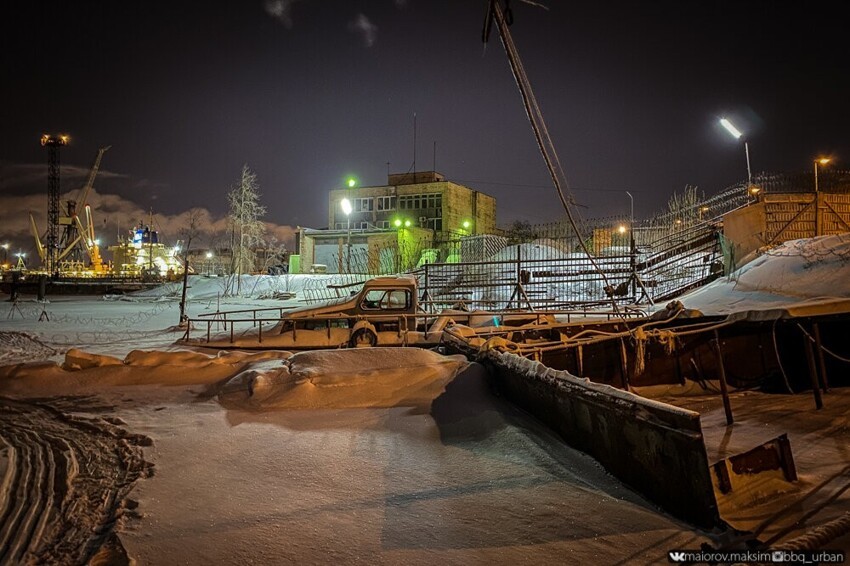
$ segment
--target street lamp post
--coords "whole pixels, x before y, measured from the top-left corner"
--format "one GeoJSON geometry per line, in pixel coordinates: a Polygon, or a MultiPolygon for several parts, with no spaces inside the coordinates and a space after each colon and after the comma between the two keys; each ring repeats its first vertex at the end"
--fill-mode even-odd
{"type": "MultiPolygon", "coordinates": [[[[720,124],[736,139],[741,139],[743,136],[742,132],[737,129],[727,118],[720,119],[720,124]]],[[[744,139],[744,144],[748,176],[748,193],[752,183],[752,179],[748,147],[748,143],[746,139],[744,139]]]]}
{"type": "Polygon", "coordinates": [[[348,273],[351,274],[351,242],[350,237],[351,239],[350,215],[352,211],[351,201],[347,198],[342,198],[341,205],[342,209],[347,219],[347,232],[346,255],[346,268],[348,273]]]}
{"type": "Polygon", "coordinates": [[[211,262],[213,257],[213,253],[209,250],[206,254],[207,262],[207,276],[209,277],[211,274],[211,262]]]}
{"type": "Polygon", "coordinates": [[[819,158],[814,161],[814,190],[816,194],[818,191],[818,165],[826,165],[830,162],[830,158],[819,158]]]}
{"type": "Polygon", "coordinates": [[[634,231],[634,201],[633,196],[629,191],[625,191],[630,200],[629,232],[630,244],[630,273],[631,287],[633,298],[637,298],[636,289],[636,245],[634,231]]]}

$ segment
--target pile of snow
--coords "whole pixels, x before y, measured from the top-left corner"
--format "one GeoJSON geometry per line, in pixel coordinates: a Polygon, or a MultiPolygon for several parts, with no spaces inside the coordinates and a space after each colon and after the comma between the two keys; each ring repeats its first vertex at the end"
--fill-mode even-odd
{"type": "Polygon", "coordinates": [[[272,409],[310,409],[415,406],[427,406],[444,391],[445,387],[468,363],[463,356],[443,356],[432,351],[416,348],[371,348],[363,349],[314,351],[294,354],[283,367],[254,366],[232,378],[220,391],[219,399],[225,407],[251,410],[272,409]]]}
{"type": "Polygon", "coordinates": [[[522,244],[509,246],[504,248],[492,256],[488,257],[486,261],[516,261],[517,257],[521,259],[550,260],[563,260],[571,255],[566,253],[558,246],[550,240],[522,244]]]}
{"type": "Polygon", "coordinates": [[[63,363],[42,362],[0,366],[0,394],[39,397],[62,394],[102,393],[105,388],[142,385],[189,385],[212,384],[225,380],[251,366],[260,363],[276,362],[280,366],[292,353],[277,351],[265,351],[257,353],[228,352],[224,351],[215,356],[189,351],[151,351],[133,350],[123,359],[108,355],[88,352],[74,348],[66,352],[63,363]]]}
{"type": "Polygon", "coordinates": [[[254,353],[221,351],[216,355],[187,351],[151,351],[133,350],[123,359],[73,348],[66,353],[63,363],[45,362],[0,366],[0,394],[35,396],[103,392],[104,388],[146,385],[209,385],[208,395],[216,395],[226,408],[249,410],[327,408],[353,408],[409,406],[427,406],[444,391],[446,385],[469,364],[463,356],[443,356],[435,352],[418,348],[378,348],[305,352],[294,355],[288,352],[270,350],[254,353]]]}
{"type": "Polygon", "coordinates": [[[850,298],[850,234],[842,234],[788,241],[770,250],[730,275],[680,297],[686,307],[699,309],[706,314],[726,314],[737,311],[752,310],[783,306],[804,301],[818,301],[850,298]]]}

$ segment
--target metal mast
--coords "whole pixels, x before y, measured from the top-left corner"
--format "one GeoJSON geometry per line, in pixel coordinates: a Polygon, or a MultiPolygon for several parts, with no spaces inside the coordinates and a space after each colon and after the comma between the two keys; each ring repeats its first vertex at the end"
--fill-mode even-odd
{"type": "Polygon", "coordinates": [[[59,148],[68,143],[68,135],[51,136],[46,134],[41,137],[41,145],[47,147],[48,153],[48,227],[47,248],[45,266],[49,274],[54,274],[57,270],[58,235],[59,219],[60,171],[59,148]]]}

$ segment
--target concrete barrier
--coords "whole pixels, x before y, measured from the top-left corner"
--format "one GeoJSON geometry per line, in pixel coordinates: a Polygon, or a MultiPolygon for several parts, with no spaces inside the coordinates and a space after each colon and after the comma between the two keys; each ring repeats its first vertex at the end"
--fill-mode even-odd
{"type": "Polygon", "coordinates": [[[698,413],[644,398],[610,386],[594,383],[513,354],[490,351],[480,360],[488,366],[496,386],[506,397],[532,414],[562,436],[569,445],[594,457],[611,473],[674,516],[701,527],[708,528],[722,525],[713,488],[707,456],[698,413]]]}

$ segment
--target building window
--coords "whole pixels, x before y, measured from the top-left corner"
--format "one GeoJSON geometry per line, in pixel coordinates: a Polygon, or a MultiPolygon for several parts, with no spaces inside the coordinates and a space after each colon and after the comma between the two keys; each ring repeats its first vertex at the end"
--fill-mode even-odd
{"type": "Polygon", "coordinates": [[[437,209],[442,207],[442,195],[439,193],[432,193],[428,194],[406,195],[398,197],[398,201],[399,209],[404,210],[437,209]]]}
{"type": "Polygon", "coordinates": [[[359,223],[359,228],[363,230],[367,230],[369,227],[369,223],[364,221],[359,223]]]}
{"type": "Polygon", "coordinates": [[[383,221],[377,221],[376,226],[380,229],[389,229],[390,227],[390,221],[386,220],[381,220],[383,221]]]}
{"type": "Polygon", "coordinates": [[[347,228],[349,223],[345,222],[336,222],[335,225],[335,229],[338,230],[342,230],[347,228]]]}
{"type": "Polygon", "coordinates": [[[373,199],[370,197],[365,197],[361,198],[354,198],[354,211],[358,212],[371,211],[373,210],[373,199]]]}
{"type": "Polygon", "coordinates": [[[378,196],[377,199],[377,211],[384,211],[395,210],[395,196],[378,196]]]}
{"type": "Polygon", "coordinates": [[[427,227],[435,231],[442,231],[442,218],[429,218],[427,221],[427,227]]]}

